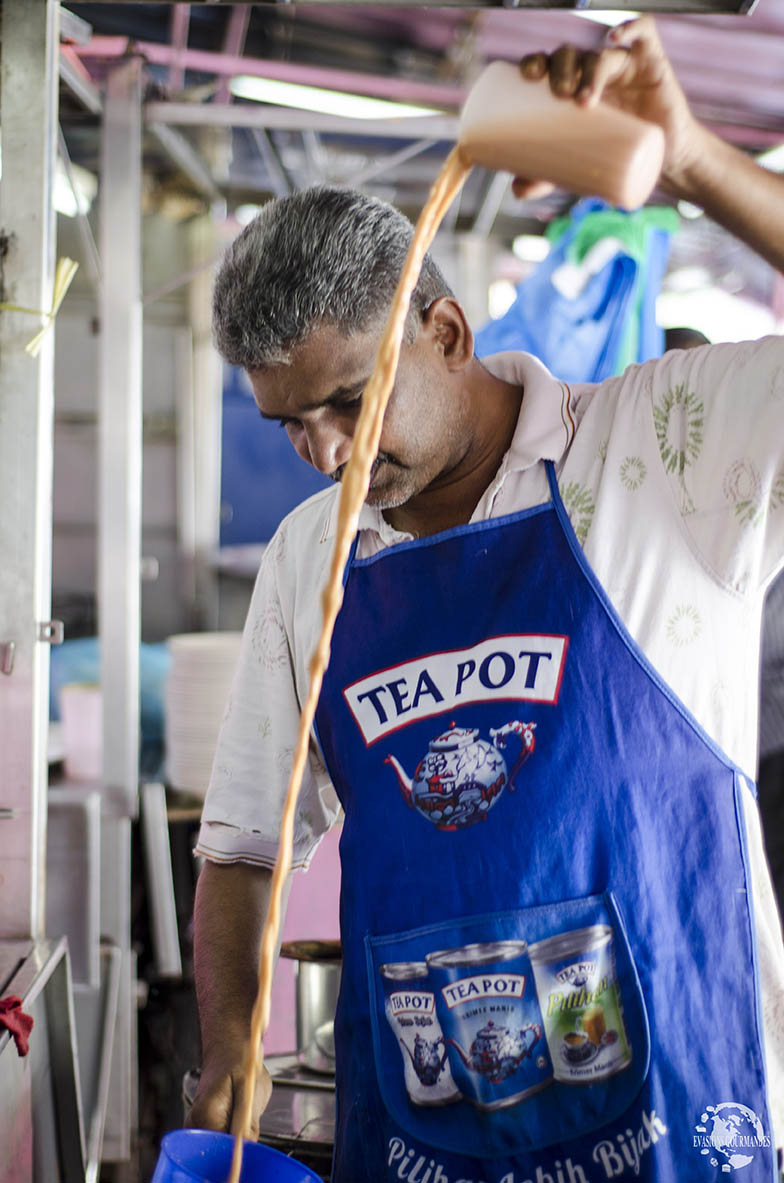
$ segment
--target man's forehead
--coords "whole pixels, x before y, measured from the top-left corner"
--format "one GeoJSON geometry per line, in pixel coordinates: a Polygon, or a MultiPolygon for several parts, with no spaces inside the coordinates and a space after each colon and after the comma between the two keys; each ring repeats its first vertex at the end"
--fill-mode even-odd
{"type": "Polygon", "coordinates": [[[369,379],[378,345],[378,336],[374,331],[347,335],[334,325],[320,325],[303,340],[290,349],[288,360],[248,372],[256,400],[263,409],[265,403],[295,398],[303,403],[317,403],[343,389],[353,388],[356,382],[369,379]]]}
{"type": "Polygon", "coordinates": [[[322,322],[313,328],[302,340],[295,343],[289,348],[287,359],[269,369],[280,369],[290,373],[294,370],[322,369],[327,368],[337,373],[351,369],[357,359],[362,358],[369,352],[375,353],[382,331],[368,330],[348,332],[333,324],[322,322]]]}

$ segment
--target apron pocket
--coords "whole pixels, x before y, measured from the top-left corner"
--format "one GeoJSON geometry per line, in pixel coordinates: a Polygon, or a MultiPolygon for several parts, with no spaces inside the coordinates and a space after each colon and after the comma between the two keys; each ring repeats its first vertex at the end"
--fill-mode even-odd
{"type": "Polygon", "coordinates": [[[391,935],[365,937],[375,1061],[379,1088],[388,1112],[404,1130],[432,1146],[476,1158],[509,1155],[576,1139],[611,1123],[632,1105],[649,1073],[650,1039],[644,1000],[617,902],[611,892],[571,901],[459,919],[391,935]]]}

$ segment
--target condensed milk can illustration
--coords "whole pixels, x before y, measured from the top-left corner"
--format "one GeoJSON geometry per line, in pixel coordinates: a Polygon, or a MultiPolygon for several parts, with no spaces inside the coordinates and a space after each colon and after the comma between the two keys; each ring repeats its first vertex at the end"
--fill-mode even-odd
{"type": "Polygon", "coordinates": [[[452,1073],[462,1094],[481,1109],[492,1110],[518,1103],[550,1083],[553,1073],[525,941],[512,940],[469,945],[435,952],[427,956],[428,978],[436,997],[436,1008],[446,1040],[452,1073]]]}
{"type": "Polygon", "coordinates": [[[385,984],[385,1012],[387,1020],[398,1040],[403,1060],[406,1089],[412,1103],[422,1106],[444,1105],[460,1099],[449,1065],[444,1037],[437,1017],[433,992],[427,988],[427,967],[425,962],[402,962],[382,965],[379,970],[385,984]]]}
{"type": "Polygon", "coordinates": [[[574,1084],[589,1084],[623,1070],[632,1062],[632,1052],[624,1022],[622,1002],[616,972],[612,928],[606,925],[597,925],[563,933],[532,945],[529,950],[556,1080],[574,1084]]]}

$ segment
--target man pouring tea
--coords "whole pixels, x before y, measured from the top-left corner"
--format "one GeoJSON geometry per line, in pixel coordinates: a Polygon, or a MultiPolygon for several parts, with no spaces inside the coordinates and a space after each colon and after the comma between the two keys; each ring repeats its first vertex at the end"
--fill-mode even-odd
{"type": "MultiPolygon", "coordinates": [[[[765,589],[784,563],[784,346],[780,338],[672,352],[598,385],[565,385],[529,355],[508,353],[478,361],[464,311],[429,257],[412,296],[400,361],[351,555],[297,813],[293,865],[303,867],[343,806],[341,899],[342,983],[336,1023],[336,1183],[516,1183],[633,1177],[656,1183],[709,1179],[742,1167],[745,1180],[773,1180],[784,1133],[784,950],[762,846],[754,789],[759,621],[765,589]]],[[[302,504],[283,522],[263,557],[204,812],[198,850],[207,859],[197,887],[194,954],[205,1060],[190,1123],[229,1130],[239,1090],[283,800],[336,525],[337,486],[302,504]]],[[[247,370],[261,417],[279,422],[300,456],[339,484],[412,227],[390,206],[349,190],[317,188],[269,203],[231,246],[216,282],[213,326],[222,356],[247,370]]],[[[617,28],[609,47],[594,55],[568,47],[523,61],[527,78],[545,77],[565,103],[609,103],[660,126],[666,136],[662,188],[694,203],[781,269],[784,265],[784,184],[702,127],[692,116],[649,17],[617,28]]],[[[536,178],[519,178],[518,193],[533,193],[536,178]]],[[[270,1086],[259,1078],[257,1110],[270,1086]]]]}

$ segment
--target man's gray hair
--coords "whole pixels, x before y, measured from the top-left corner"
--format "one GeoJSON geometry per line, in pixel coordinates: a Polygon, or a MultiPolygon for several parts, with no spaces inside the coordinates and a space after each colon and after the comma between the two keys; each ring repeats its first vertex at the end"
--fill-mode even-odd
{"type": "MultiPolygon", "coordinates": [[[[227,361],[251,371],[290,361],[292,348],[304,340],[317,325],[328,322],[347,335],[368,329],[388,311],[414,230],[409,220],[388,203],[352,190],[316,186],[267,204],[231,245],[218,272],[213,294],[213,328],[217,349],[227,361]]],[[[406,336],[411,341],[426,309],[437,297],[453,295],[440,271],[428,254],[411,300],[406,336]]]]}

